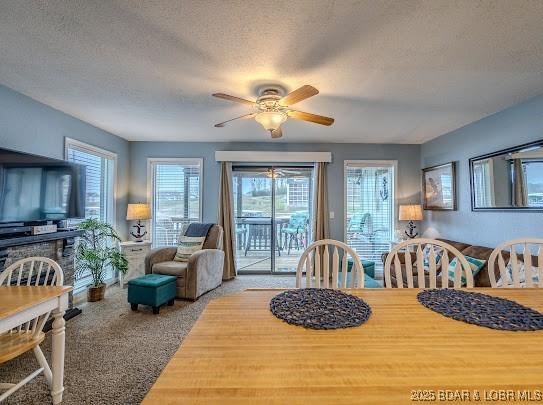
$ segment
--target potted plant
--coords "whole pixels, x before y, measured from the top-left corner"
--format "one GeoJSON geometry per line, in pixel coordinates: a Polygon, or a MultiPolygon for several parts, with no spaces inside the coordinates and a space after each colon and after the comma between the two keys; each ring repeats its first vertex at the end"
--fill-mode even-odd
{"type": "Polygon", "coordinates": [[[106,286],[104,280],[106,272],[111,268],[125,274],[128,268],[128,264],[127,260],[120,252],[117,247],[117,242],[121,241],[114,228],[110,225],[97,219],[87,219],[78,224],[78,229],[83,230],[84,234],[80,237],[76,248],[75,257],[75,269],[76,277],[80,277],[85,275],[90,274],[92,278],[92,283],[88,286],[87,295],[88,302],[100,301],[104,296],[106,286]]]}

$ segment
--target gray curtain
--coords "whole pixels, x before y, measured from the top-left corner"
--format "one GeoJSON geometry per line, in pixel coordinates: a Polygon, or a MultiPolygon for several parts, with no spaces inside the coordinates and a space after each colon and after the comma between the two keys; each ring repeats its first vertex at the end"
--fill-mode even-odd
{"type": "Polygon", "coordinates": [[[235,254],[235,229],[233,207],[232,178],[232,166],[230,162],[221,162],[220,188],[219,195],[218,220],[218,224],[223,227],[224,233],[224,241],[223,239],[225,257],[224,261],[223,280],[228,280],[236,277],[235,254]]]}
{"type": "Polygon", "coordinates": [[[513,159],[513,205],[519,207],[524,207],[528,206],[527,190],[525,177],[521,159],[513,159]]]}
{"type": "Polygon", "coordinates": [[[316,162],[315,167],[314,203],[313,212],[313,233],[315,241],[329,238],[329,220],[328,215],[327,192],[326,169],[326,162],[316,162]]]}

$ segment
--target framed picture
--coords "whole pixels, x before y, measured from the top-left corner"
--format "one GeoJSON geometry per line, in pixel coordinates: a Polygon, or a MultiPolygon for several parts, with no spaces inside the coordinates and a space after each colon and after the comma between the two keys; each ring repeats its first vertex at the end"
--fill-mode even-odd
{"type": "Polygon", "coordinates": [[[423,207],[426,210],[456,210],[456,161],[423,169],[422,171],[423,207]]]}

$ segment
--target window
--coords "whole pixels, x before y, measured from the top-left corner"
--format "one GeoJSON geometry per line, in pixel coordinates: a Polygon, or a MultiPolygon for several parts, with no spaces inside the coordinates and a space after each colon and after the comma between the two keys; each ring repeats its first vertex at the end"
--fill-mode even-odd
{"type": "Polygon", "coordinates": [[[394,211],[395,173],[396,161],[345,161],[345,242],[354,249],[363,260],[370,260],[376,262],[376,269],[382,269],[381,255],[390,250],[392,240],[394,236],[394,211]]]}
{"type": "MultiPolygon", "coordinates": [[[[85,218],[95,218],[113,225],[115,224],[115,179],[117,155],[111,152],[68,138],[65,139],[65,160],[86,166],[85,218]]],[[[76,292],[82,289],[88,284],[90,277],[80,277],[75,283],[75,288],[76,292]]],[[[112,270],[108,275],[107,282],[113,282],[116,276],[112,270]]],[[[70,220],[70,225],[75,225],[81,220],[70,220]]]]}
{"type": "Polygon", "coordinates": [[[481,192],[475,193],[475,206],[484,207],[494,206],[494,186],[493,163],[493,159],[483,159],[473,163],[473,180],[475,184],[475,190],[480,190],[481,192]]]}
{"type": "Polygon", "coordinates": [[[543,161],[535,159],[522,159],[523,175],[523,179],[526,184],[527,204],[530,207],[543,207],[543,161]]]}
{"type": "Polygon", "coordinates": [[[178,237],[183,225],[193,222],[201,222],[201,191],[202,159],[174,159],[148,159],[149,200],[152,208],[152,240],[154,246],[177,245],[178,237]]]}
{"type": "Polygon", "coordinates": [[[287,201],[289,207],[306,207],[309,203],[309,194],[310,196],[309,188],[310,178],[289,178],[287,181],[287,201]]]}

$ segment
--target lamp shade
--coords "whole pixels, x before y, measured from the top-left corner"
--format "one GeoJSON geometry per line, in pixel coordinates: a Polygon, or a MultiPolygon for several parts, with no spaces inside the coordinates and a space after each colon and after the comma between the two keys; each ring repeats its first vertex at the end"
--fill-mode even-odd
{"type": "Polygon", "coordinates": [[[151,218],[151,212],[149,204],[139,203],[133,204],[128,204],[126,220],[146,220],[151,218]]]}
{"type": "Polygon", "coordinates": [[[285,113],[277,111],[263,111],[265,112],[260,112],[256,115],[255,120],[261,124],[265,129],[270,131],[275,130],[284,122],[286,121],[287,117],[285,113]]]}
{"type": "Polygon", "coordinates": [[[423,214],[421,205],[415,204],[413,205],[400,205],[399,210],[399,220],[412,221],[419,221],[423,219],[423,214]]]}

